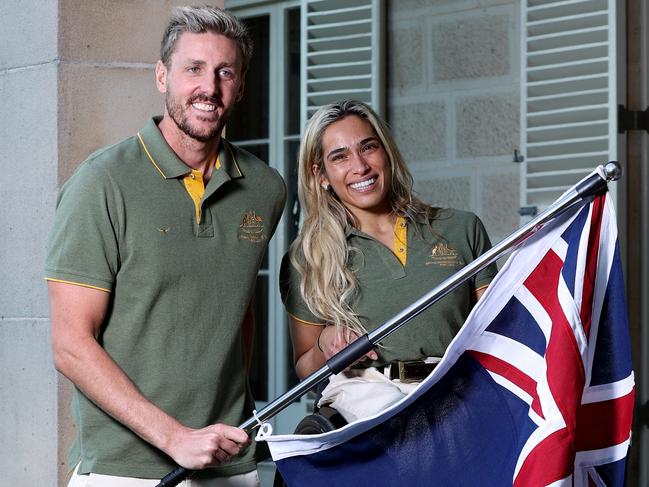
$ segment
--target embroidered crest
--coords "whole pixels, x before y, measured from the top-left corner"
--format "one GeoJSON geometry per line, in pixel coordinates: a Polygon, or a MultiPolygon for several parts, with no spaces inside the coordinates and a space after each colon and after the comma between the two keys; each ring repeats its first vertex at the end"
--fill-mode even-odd
{"type": "Polygon", "coordinates": [[[464,265],[456,249],[441,241],[433,246],[427,260],[426,265],[438,265],[444,267],[458,267],[464,265]]]}
{"type": "Polygon", "coordinates": [[[244,213],[238,232],[237,237],[241,240],[247,240],[251,242],[263,242],[267,237],[263,234],[264,227],[263,218],[256,214],[255,210],[249,210],[244,213]]]}

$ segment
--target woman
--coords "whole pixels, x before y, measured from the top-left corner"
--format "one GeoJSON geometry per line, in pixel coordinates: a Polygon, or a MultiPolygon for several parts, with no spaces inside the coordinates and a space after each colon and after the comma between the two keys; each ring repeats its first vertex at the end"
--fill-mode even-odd
{"type": "MultiPolygon", "coordinates": [[[[289,314],[296,370],[299,377],[303,378],[323,366],[326,361],[358,336],[379,326],[488,249],[490,242],[482,224],[474,214],[456,210],[434,208],[419,201],[412,193],[412,178],[386,125],[367,105],[355,100],[322,107],[314,114],[306,128],[299,155],[298,194],[305,217],[302,229],[283,262],[280,279],[283,300],[289,314]]],[[[338,409],[348,421],[375,413],[400,398],[431,371],[496,272],[495,265],[487,268],[394,333],[350,370],[332,378],[320,401],[338,409]]]]}

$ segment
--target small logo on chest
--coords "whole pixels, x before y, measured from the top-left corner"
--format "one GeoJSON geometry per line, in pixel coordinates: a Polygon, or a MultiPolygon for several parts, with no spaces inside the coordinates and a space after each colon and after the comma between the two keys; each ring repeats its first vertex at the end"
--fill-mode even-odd
{"type": "Polygon", "coordinates": [[[267,237],[264,233],[264,229],[265,225],[261,216],[257,215],[255,210],[251,209],[244,212],[238,231],[237,237],[241,240],[246,240],[252,242],[261,242],[265,241],[267,237]]]}
{"type": "Polygon", "coordinates": [[[440,242],[433,246],[426,262],[426,265],[436,265],[444,267],[455,267],[462,266],[463,263],[456,249],[445,243],[440,242]]]}
{"type": "Polygon", "coordinates": [[[165,235],[170,231],[170,227],[160,227],[156,229],[163,235],[165,235]]]}

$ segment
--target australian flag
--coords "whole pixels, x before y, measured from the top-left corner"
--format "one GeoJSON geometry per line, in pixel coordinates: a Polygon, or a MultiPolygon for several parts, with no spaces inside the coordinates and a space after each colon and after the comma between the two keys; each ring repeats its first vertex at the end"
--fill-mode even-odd
{"type": "Polygon", "coordinates": [[[600,195],[590,203],[564,212],[527,240],[511,256],[474,309],[435,370],[413,393],[378,415],[348,425],[336,431],[310,436],[301,435],[271,436],[266,439],[278,468],[289,486],[478,486],[623,486],[631,433],[634,387],[623,280],[614,211],[608,195],[600,195]]]}

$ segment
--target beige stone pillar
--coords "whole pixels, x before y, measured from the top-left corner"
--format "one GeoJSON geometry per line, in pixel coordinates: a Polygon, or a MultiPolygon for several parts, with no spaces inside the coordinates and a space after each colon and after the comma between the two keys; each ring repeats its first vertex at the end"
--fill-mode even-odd
{"type": "MultiPolygon", "coordinates": [[[[53,369],[49,340],[49,325],[46,287],[42,279],[46,240],[52,221],[56,198],[60,186],[90,152],[132,134],[143,126],[149,116],[162,112],[162,99],[155,88],[153,68],[158,58],[160,41],[171,7],[182,2],[163,0],[7,0],[0,3],[0,17],[3,21],[0,37],[0,150],[3,160],[0,175],[0,354],[0,468],[2,485],[64,486],[67,478],[66,456],[75,429],[69,413],[70,384],[53,369]]],[[[203,2],[223,5],[222,1],[203,2]]]]}

